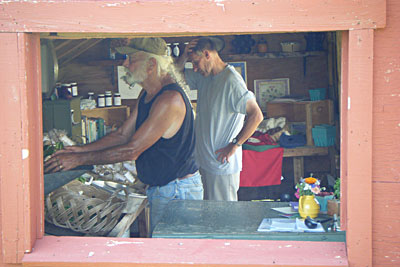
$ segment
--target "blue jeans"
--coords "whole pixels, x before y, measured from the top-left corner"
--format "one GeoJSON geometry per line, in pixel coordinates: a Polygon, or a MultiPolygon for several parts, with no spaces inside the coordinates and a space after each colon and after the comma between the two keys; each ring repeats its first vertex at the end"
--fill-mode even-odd
{"type": "Polygon", "coordinates": [[[203,187],[200,174],[198,171],[192,176],[184,179],[176,179],[172,181],[166,185],[162,186],[152,186],[147,189],[146,193],[147,197],[150,207],[150,223],[151,227],[150,232],[152,233],[156,224],[160,221],[168,203],[172,200],[178,199],[203,200],[203,187]]]}

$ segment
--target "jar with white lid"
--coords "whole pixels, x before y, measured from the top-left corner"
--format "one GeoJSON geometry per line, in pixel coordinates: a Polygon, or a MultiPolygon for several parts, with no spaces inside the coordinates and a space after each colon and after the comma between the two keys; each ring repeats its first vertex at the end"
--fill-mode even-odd
{"type": "Polygon", "coordinates": [[[88,99],[91,100],[95,100],[94,93],[95,92],[88,92],[88,99]]]}
{"type": "Polygon", "coordinates": [[[72,82],[74,83],[71,83],[71,88],[73,98],[74,97],[78,96],[78,87],[76,82],[72,82]]]}
{"type": "Polygon", "coordinates": [[[121,106],[122,102],[121,99],[121,95],[119,93],[115,93],[114,96],[114,106],[121,106]]]}
{"type": "Polygon", "coordinates": [[[110,91],[106,91],[105,94],[105,106],[107,107],[111,107],[113,105],[112,92],[110,91]]]}
{"type": "Polygon", "coordinates": [[[97,106],[100,108],[105,107],[105,95],[103,94],[99,94],[97,100],[97,106]]]}

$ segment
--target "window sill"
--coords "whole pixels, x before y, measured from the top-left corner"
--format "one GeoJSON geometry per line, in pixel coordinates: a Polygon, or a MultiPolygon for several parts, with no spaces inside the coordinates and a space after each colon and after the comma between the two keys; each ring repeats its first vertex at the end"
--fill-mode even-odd
{"type": "Polygon", "coordinates": [[[265,266],[348,266],[345,242],[320,242],[286,241],[244,240],[176,239],[115,238],[99,237],[64,237],[46,236],[37,240],[31,253],[25,254],[22,262],[24,266],[87,266],[91,264],[95,266],[135,266],[154,266],[154,264],[165,264],[198,266],[211,265],[225,265],[246,266],[250,265],[265,266]]]}

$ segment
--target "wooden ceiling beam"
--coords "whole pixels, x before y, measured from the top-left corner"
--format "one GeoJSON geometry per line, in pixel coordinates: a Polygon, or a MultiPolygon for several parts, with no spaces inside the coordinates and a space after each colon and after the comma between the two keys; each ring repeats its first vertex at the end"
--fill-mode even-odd
{"type": "Polygon", "coordinates": [[[62,55],[59,59],[60,65],[64,65],[69,62],[76,58],[83,53],[103,40],[104,39],[91,39],[83,41],[72,49],[62,55]],[[86,45],[86,47],[82,49],[78,49],[82,46],[83,46],[86,45]],[[69,55],[68,57],[65,56],[69,53],[73,53],[73,55],[69,55]],[[61,58],[66,57],[65,61],[61,58]]]}

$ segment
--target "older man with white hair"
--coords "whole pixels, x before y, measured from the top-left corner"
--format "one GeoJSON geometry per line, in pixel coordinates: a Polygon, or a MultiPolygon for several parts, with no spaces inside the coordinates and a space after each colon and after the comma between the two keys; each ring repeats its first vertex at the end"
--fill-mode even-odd
{"type": "Polygon", "coordinates": [[[96,142],[81,146],[68,147],[54,154],[52,158],[45,163],[45,172],[51,172],[69,170],[81,165],[102,164],[107,164],[131,160],[135,160],[139,179],[149,186],[146,193],[150,204],[151,224],[152,230],[160,218],[167,203],[173,199],[203,199],[202,181],[194,157],[195,138],[194,133],[194,114],[189,100],[183,89],[178,83],[179,79],[171,57],[167,55],[167,46],[164,40],[160,38],[136,38],[131,40],[128,46],[115,48],[119,53],[129,55],[124,63],[128,73],[124,79],[129,85],[139,84],[144,88],[139,96],[138,102],[127,121],[116,131],[109,134],[96,142]]]}

